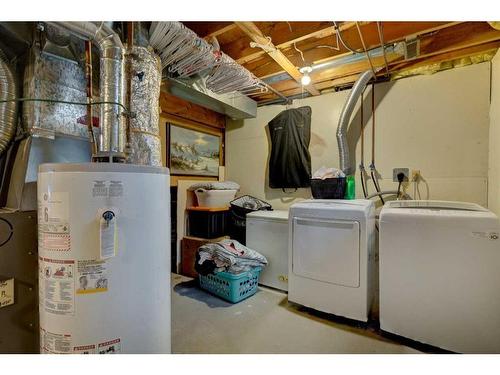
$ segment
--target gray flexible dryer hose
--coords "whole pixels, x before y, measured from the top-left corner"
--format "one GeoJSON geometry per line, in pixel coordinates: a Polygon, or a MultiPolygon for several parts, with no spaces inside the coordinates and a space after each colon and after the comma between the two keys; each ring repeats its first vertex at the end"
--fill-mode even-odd
{"type": "Polygon", "coordinates": [[[355,167],[350,159],[350,154],[347,139],[347,132],[351,116],[357,101],[366,87],[370,79],[374,76],[372,70],[363,72],[353,86],[351,91],[344,105],[340,116],[336,135],[339,149],[340,169],[347,175],[353,175],[355,172],[355,167]]]}

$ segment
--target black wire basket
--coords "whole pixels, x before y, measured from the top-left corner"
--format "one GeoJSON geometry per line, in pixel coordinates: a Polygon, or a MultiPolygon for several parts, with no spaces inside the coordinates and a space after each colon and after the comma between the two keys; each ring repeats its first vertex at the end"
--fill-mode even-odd
{"type": "Polygon", "coordinates": [[[246,214],[252,212],[262,210],[272,210],[272,206],[268,203],[259,199],[248,195],[244,195],[230,202],[231,210],[231,222],[230,226],[231,230],[231,238],[238,240],[241,244],[246,244],[246,214]]]}
{"type": "Polygon", "coordinates": [[[346,177],[336,177],[338,178],[316,179],[311,179],[311,190],[313,198],[318,199],[344,199],[346,186],[346,177]]]}

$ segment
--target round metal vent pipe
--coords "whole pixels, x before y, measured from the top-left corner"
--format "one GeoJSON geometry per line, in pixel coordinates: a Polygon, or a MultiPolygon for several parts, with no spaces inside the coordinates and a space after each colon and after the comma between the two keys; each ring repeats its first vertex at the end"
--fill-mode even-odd
{"type": "Polygon", "coordinates": [[[124,104],[125,83],[124,78],[124,47],[117,33],[107,24],[103,22],[94,23],[90,22],[49,22],[48,24],[62,28],[81,38],[90,40],[99,48],[100,54],[100,97],[102,102],[109,102],[100,106],[100,118],[101,136],[98,148],[100,156],[110,155],[110,162],[115,157],[125,157],[124,153],[126,140],[125,135],[125,122],[122,115],[123,107],[116,103],[124,104]]]}

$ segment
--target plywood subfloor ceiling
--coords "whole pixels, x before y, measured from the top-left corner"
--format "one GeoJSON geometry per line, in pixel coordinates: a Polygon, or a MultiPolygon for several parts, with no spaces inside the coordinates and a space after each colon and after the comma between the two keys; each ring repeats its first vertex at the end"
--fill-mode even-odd
{"type": "MultiPolygon", "coordinates": [[[[425,66],[493,52],[500,46],[500,30],[495,29],[487,22],[360,22],[353,22],[320,22],[183,22],[202,38],[216,37],[222,50],[231,57],[286,97],[318,95],[323,92],[352,85],[360,73],[369,69],[374,70],[378,80],[386,80],[400,72],[425,66]],[[298,70],[304,66],[311,66],[332,61],[326,68],[314,70],[311,74],[312,83],[304,87],[300,83],[301,74],[298,70]],[[419,44],[417,55],[411,55],[411,41],[417,39],[419,44]],[[252,42],[260,46],[251,47],[252,42]]],[[[251,96],[260,104],[270,103],[280,98],[277,94],[270,91],[251,96]]]]}

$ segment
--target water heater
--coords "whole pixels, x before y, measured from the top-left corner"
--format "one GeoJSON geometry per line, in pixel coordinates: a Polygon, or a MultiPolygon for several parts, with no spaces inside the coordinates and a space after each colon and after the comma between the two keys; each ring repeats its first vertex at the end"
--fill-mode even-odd
{"type": "Polygon", "coordinates": [[[44,164],[39,167],[38,188],[39,279],[40,347],[41,353],[111,353],[171,353],[170,302],[170,211],[169,174],[166,168],[113,163],[86,163],[82,164],[44,164]]]}

